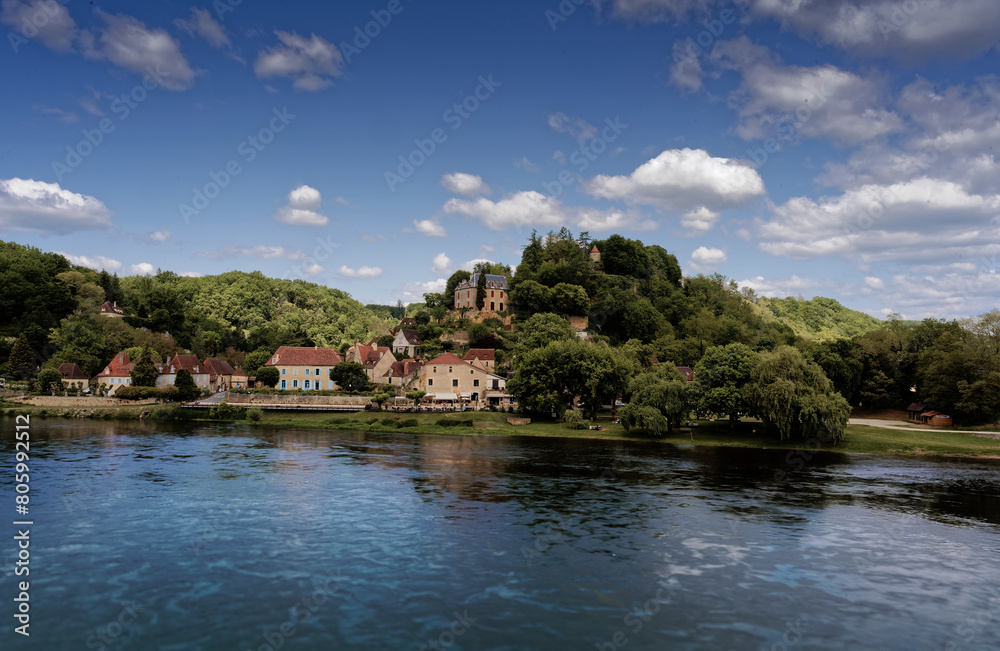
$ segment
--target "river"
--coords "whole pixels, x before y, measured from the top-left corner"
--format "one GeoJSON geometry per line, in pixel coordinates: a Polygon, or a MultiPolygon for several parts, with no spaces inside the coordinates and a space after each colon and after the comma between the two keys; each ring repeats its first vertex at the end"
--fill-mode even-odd
{"type": "Polygon", "coordinates": [[[2,649],[272,650],[324,649],[1000,649],[1000,463],[838,454],[671,446],[654,442],[450,436],[86,421],[34,421],[31,426],[30,577],[15,577],[14,421],[3,420],[0,508],[11,514],[4,526],[0,643],[2,649]],[[30,639],[14,633],[15,581],[30,580],[30,639]]]}

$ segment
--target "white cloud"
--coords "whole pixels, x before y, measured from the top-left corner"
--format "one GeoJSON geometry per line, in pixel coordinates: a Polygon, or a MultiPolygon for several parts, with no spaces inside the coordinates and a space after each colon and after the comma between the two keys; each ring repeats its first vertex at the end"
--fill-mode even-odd
{"type": "Polygon", "coordinates": [[[60,52],[67,52],[73,49],[73,43],[78,34],[77,26],[63,3],[50,0],[31,0],[27,2],[16,0],[3,0],[0,4],[0,20],[13,28],[17,34],[32,34],[26,26],[37,30],[32,38],[36,39],[48,48],[60,52]]]}
{"type": "Polygon", "coordinates": [[[445,174],[442,178],[441,185],[452,193],[464,195],[470,197],[482,195],[490,195],[491,189],[488,185],[484,183],[481,176],[458,172],[449,174],[445,174]]]}
{"type": "Polygon", "coordinates": [[[34,231],[44,234],[63,234],[84,230],[99,230],[111,226],[111,212],[104,203],[94,197],[75,193],[62,189],[58,184],[17,178],[5,180],[0,179],[0,231],[34,231]]]}
{"type": "Polygon", "coordinates": [[[112,273],[122,270],[123,263],[115,259],[103,256],[92,256],[94,257],[72,255],[60,252],[60,254],[73,264],[90,268],[96,270],[104,270],[112,273]]]}
{"type": "Polygon", "coordinates": [[[534,173],[538,171],[539,167],[528,159],[526,156],[523,156],[519,159],[515,160],[513,164],[515,168],[523,170],[530,173],[534,173]]]}
{"type": "Polygon", "coordinates": [[[636,211],[607,210],[584,207],[568,207],[556,198],[544,195],[536,191],[521,191],[504,197],[497,201],[481,198],[475,200],[451,199],[444,206],[444,212],[451,214],[461,214],[478,219],[490,230],[499,231],[511,228],[546,228],[566,225],[594,231],[624,229],[648,230],[656,227],[655,223],[645,219],[636,211]]]}
{"type": "Polygon", "coordinates": [[[807,36],[818,35],[822,41],[840,48],[853,55],[886,56],[905,61],[924,60],[934,56],[967,57],[981,53],[995,46],[1000,36],[1000,4],[993,0],[921,0],[917,2],[900,2],[896,0],[757,0],[753,8],[757,14],[772,17],[780,21],[783,27],[807,36]]]}
{"type": "Polygon", "coordinates": [[[437,275],[449,275],[452,271],[452,260],[444,253],[439,253],[433,260],[431,271],[437,275]]]}
{"type": "Polygon", "coordinates": [[[814,280],[801,278],[795,274],[788,278],[776,278],[766,279],[762,276],[758,276],[754,279],[744,280],[738,283],[739,286],[752,288],[759,296],[782,298],[800,295],[803,290],[810,290],[819,284],[814,280]]]}
{"type": "Polygon", "coordinates": [[[596,127],[585,120],[577,117],[571,117],[562,112],[557,112],[549,115],[547,119],[548,126],[553,130],[559,133],[566,133],[575,139],[578,143],[582,145],[594,139],[597,135],[598,131],[596,127]]]}
{"type": "Polygon", "coordinates": [[[292,78],[294,87],[306,91],[317,91],[332,85],[332,77],[342,77],[344,70],[344,64],[342,55],[337,46],[312,33],[309,39],[295,33],[279,31],[275,33],[282,44],[261,52],[253,68],[258,78],[285,77],[292,78]]]}
{"type": "Polygon", "coordinates": [[[194,278],[198,278],[203,277],[203,274],[199,272],[187,271],[185,272],[180,272],[178,275],[182,277],[194,278]]]}
{"type": "Polygon", "coordinates": [[[728,258],[727,254],[720,249],[701,246],[692,252],[691,257],[691,263],[698,271],[709,270],[725,262],[728,258]]]}
{"type": "Polygon", "coordinates": [[[413,220],[414,227],[417,232],[429,237],[443,237],[447,236],[447,232],[445,228],[435,221],[429,220],[413,220]]]}
{"type": "Polygon", "coordinates": [[[172,234],[169,230],[160,230],[152,232],[147,235],[148,239],[154,242],[162,243],[167,241],[171,238],[172,234]]]}
{"type": "Polygon", "coordinates": [[[152,264],[146,262],[142,262],[144,263],[135,264],[131,266],[130,270],[132,274],[141,275],[151,275],[155,273],[156,269],[152,264]]]}
{"type": "Polygon", "coordinates": [[[477,258],[465,262],[458,267],[458,268],[466,271],[473,272],[476,266],[481,263],[494,263],[494,261],[486,258],[477,258]]]}
{"type": "Polygon", "coordinates": [[[337,272],[344,277],[364,279],[369,279],[381,277],[384,274],[383,269],[376,267],[363,266],[357,269],[351,268],[345,265],[342,265],[337,272]]]}
{"type": "Polygon", "coordinates": [[[704,207],[700,207],[683,215],[681,219],[681,225],[684,229],[686,235],[691,236],[703,235],[713,229],[720,219],[719,213],[710,210],[704,207]]]}
{"type": "Polygon", "coordinates": [[[447,284],[447,280],[443,278],[438,278],[437,280],[426,282],[412,282],[403,284],[396,287],[393,291],[393,296],[406,304],[418,302],[422,303],[424,300],[423,294],[428,293],[442,293],[446,288],[447,284]]]}
{"type": "Polygon", "coordinates": [[[671,80],[676,86],[685,91],[694,92],[701,90],[703,86],[702,78],[704,73],[696,50],[692,50],[693,44],[689,41],[679,41],[673,45],[673,62],[670,75],[671,80]]]}
{"type": "Polygon", "coordinates": [[[308,185],[304,185],[291,191],[288,196],[289,205],[279,209],[273,216],[276,221],[290,225],[322,227],[329,223],[329,218],[317,212],[322,202],[321,193],[308,185]]]}
{"type": "Polygon", "coordinates": [[[685,148],[664,151],[657,157],[644,163],[629,176],[596,176],[585,185],[591,196],[640,204],[651,204],[672,212],[686,212],[701,208],[715,210],[738,206],[765,193],[763,181],[757,171],[746,162],[733,159],[712,157],[706,151],[685,148]]]}
{"type": "Polygon", "coordinates": [[[312,276],[316,276],[326,271],[326,268],[321,265],[317,263],[313,263],[306,265],[302,266],[301,269],[306,275],[312,276]]]}
{"type": "Polygon", "coordinates": [[[1000,250],[1000,232],[994,222],[1000,211],[1000,194],[972,195],[954,182],[925,177],[889,185],[866,185],[833,197],[823,197],[816,201],[807,197],[796,197],[772,209],[772,219],[758,222],[759,247],[769,254],[806,260],[819,255],[838,255],[858,258],[865,264],[882,261],[932,262],[938,260],[959,260],[992,255],[1000,250]]]}
{"type": "Polygon", "coordinates": [[[738,109],[740,120],[736,134],[747,140],[775,138],[782,142],[800,137],[827,138],[839,143],[856,144],[898,131],[903,127],[899,115],[882,107],[883,82],[879,79],[863,77],[828,64],[811,67],[783,65],[767,48],[753,43],[745,36],[734,40],[717,42],[710,57],[712,64],[722,69],[738,71],[742,77],[742,84],[731,96],[730,103],[738,109]]]}
{"type": "Polygon", "coordinates": [[[885,287],[885,283],[881,278],[875,277],[866,277],[865,282],[867,286],[875,290],[883,290],[885,287]]]}
{"type": "Polygon", "coordinates": [[[301,251],[280,246],[257,245],[252,247],[244,246],[231,246],[216,250],[200,253],[199,256],[214,259],[221,259],[235,257],[248,257],[268,260],[275,259],[285,259],[293,261],[301,261],[306,259],[307,255],[301,251]]]}
{"type": "Polygon", "coordinates": [[[192,7],[190,20],[177,19],[174,23],[189,34],[199,36],[215,48],[221,48],[229,46],[231,42],[224,28],[211,16],[210,12],[202,8],[192,7]]]}
{"type": "Polygon", "coordinates": [[[172,90],[182,90],[192,87],[196,74],[184,56],[177,41],[163,29],[149,29],[138,19],[124,15],[112,15],[98,9],[97,14],[105,21],[105,27],[96,38],[89,32],[84,32],[81,36],[85,56],[100,60],[107,60],[116,65],[142,75],[148,75],[163,87],[172,90]]]}

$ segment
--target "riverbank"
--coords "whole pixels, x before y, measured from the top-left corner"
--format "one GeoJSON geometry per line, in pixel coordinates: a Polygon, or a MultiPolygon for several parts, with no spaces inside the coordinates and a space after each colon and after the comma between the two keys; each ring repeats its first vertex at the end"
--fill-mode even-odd
{"type": "MultiPolygon", "coordinates": [[[[797,450],[818,445],[798,440],[781,441],[776,435],[763,432],[760,422],[742,421],[735,432],[729,432],[728,422],[704,420],[686,432],[674,432],[657,439],[629,433],[609,419],[599,419],[600,430],[573,430],[550,420],[538,420],[525,425],[515,425],[508,422],[509,414],[489,412],[426,413],[362,412],[343,414],[264,411],[255,421],[239,421],[251,425],[286,429],[297,428],[362,431],[405,432],[452,435],[553,437],[574,439],[655,441],[677,445],[693,445],[713,447],[797,450]]],[[[850,453],[937,457],[965,457],[983,459],[1000,459],[1000,440],[980,437],[958,430],[895,429],[853,424],[848,426],[844,441],[837,445],[824,445],[822,449],[850,453]]],[[[0,411],[9,416],[19,413],[29,413],[38,418],[87,418],[109,420],[131,420],[213,422],[206,411],[183,409],[175,406],[135,405],[113,408],[43,408],[0,402],[0,411]]]]}

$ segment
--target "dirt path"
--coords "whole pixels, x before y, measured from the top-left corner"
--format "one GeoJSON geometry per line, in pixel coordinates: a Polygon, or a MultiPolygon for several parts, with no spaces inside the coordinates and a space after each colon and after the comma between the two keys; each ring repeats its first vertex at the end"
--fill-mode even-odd
{"type": "Polygon", "coordinates": [[[944,430],[941,428],[917,427],[892,423],[898,423],[898,421],[889,421],[877,419],[863,418],[850,418],[848,424],[861,425],[865,425],[889,429],[913,431],[950,431],[956,433],[970,434],[982,438],[1000,439],[1000,432],[977,431],[957,430],[944,430]]]}

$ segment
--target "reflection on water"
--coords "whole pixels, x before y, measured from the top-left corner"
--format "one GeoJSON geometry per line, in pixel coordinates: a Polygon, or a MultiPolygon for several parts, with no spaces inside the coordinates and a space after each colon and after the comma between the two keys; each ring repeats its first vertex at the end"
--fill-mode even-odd
{"type": "MultiPolygon", "coordinates": [[[[418,648],[433,641],[442,648],[815,649],[1000,649],[1000,464],[985,462],[943,462],[824,453],[801,460],[782,451],[677,447],[656,443],[255,429],[232,425],[187,430],[163,425],[43,421],[33,424],[31,577],[33,625],[30,646],[13,633],[13,623],[0,619],[3,648],[211,649],[418,648]]],[[[4,546],[3,585],[13,591],[13,546],[4,546]]],[[[13,456],[12,427],[2,438],[4,459],[13,456]]],[[[0,482],[11,496],[13,475],[6,472],[0,482]]]]}

